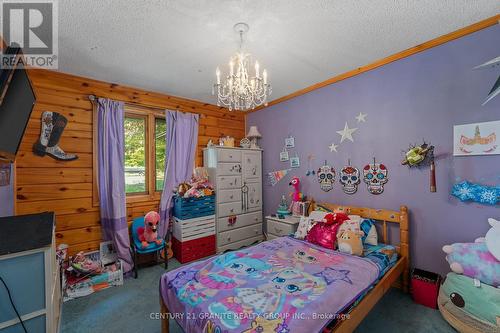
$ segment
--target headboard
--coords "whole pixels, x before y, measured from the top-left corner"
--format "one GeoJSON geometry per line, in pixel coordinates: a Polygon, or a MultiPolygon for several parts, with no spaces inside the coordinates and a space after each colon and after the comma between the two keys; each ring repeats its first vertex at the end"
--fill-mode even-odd
{"type": "Polygon", "coordinates": [[[313,202],[310,206],[309,211],[315,210],[319,206],[323,207],[329,210],[337,212],[341,211],[347,214],[358,215],[362,217],[371,219],[380,224],[379,226],[382,232],[379,232],[379,241],[388,244],[389,241],[387,223],[392,223],[399,224],[399,244],[391,244],[395,246],[400,257],[406,259],[405,268],[403,274],[403,287],[405,290],[408,286],[409,270],[409,262],[410,257],[409,252],[409,223],[408,208],[405,206],[401,206],[399,211],[350,206],[327,203],[317,203],[313,202]]]}

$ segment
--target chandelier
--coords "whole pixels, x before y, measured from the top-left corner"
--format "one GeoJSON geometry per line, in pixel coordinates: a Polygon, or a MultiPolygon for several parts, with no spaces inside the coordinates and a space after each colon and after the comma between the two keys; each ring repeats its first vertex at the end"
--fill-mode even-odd
{"type": "Polygon", "coordinates": [[[267,105],[267,99],[273,90],[268,82],[268,75],[265,69],[260,74],[259,69],[259,63],[255,60],[255,76],[250,77],[249,67],[251,63],[250,54],[242,52],[244,34],[248,32],[249,28],[248,24],[244,23],[238,23],[234,26],[234,30],[239,33],[240,39],[239,51],[234,56],[230,58],[229,67],[229,73],[221,83],[221,72],[219,68],[216,69],[216,82],[213,87],[212,94],[217,96],[217,105],[227,107],[230,111],[235,110],[245,111],[263,105],[267,105]]]}

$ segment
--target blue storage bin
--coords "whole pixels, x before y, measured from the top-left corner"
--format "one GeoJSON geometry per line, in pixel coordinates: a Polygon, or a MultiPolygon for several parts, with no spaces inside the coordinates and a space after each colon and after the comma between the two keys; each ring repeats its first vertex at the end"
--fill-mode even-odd
{"type": "Polygon", "coordinates": [[[195,197],[185,198],[177,196],[174,197],[174,212],[173,214],[176,218],[184,220],[206,216],[215,215],[215,195],[210,195],[212,196],[207,196],[196,198],[195,197]]]}

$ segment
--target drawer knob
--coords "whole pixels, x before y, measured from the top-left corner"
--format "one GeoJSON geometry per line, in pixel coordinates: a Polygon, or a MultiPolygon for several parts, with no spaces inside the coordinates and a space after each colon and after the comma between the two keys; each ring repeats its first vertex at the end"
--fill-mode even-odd
{"type": "Polygon", "coordinates": [[[233,208],[229,210],[231,211],[230,212],[234,213],[232,212],[234,212],[234,208],[233,208]]]}
{"type": "Polygon", "coordinates": [[[231,241],[231,237],[228,237],[227,240],[230,241],[231,241]]]}
{"type": "Polygon", "coordinates": [[[232,160],[233,156],[234,155],[229,155],[229,159],[230,157],[232,160]]]}
{"type": "Polygon", "coordinates": [[[231,194],[230,199],[233,199],[233,195],[232,196],[231,194]]]}

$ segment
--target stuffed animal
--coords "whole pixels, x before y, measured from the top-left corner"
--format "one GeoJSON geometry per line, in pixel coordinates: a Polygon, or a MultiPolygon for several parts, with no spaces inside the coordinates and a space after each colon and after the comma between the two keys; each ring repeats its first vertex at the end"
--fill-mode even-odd
{"type": "Polygon", "coordinates": [[[289,184],[291,186],[293,186],[295,192],[291,193],[293,203],[294,202],[300,202],[304,200],[304,196],[302,192],[300,192],[300,182],[299,178],[295,176],[296,177],[293,177],[289,184]]]}
{"type": "Polygon", "coordinates": [[[144,222],[145,227],[139,227],[137,230],[140,242],[141,241],[142,248],[146,248],[150,243],[155,242],[158,246],[164,241],[158,237],[157,231],[157,227],[160,220],[160,215],[154,211],[150,211],[145,215],[144,222]]]}
{"type": "Polygon", "coordinates": [[[442,250],[447,254],[446,259],[450,265],[451,270],[456,273],[465,275],[479,280],[494,287],[500,286],[500,221],[490,218],[488,221],[491,227],[484,238],[478,238],[475,243],[457,243],[450,245],[445,245],[442,250]]]}
{"type": "Polygon", "coordinates": [[[353,255],[361,256],[363,253],[363,246],[361,237],[364,234],[360,231],[355,231],[347,229],[337,235],[338,249],[341,252],[353,255]]]}
{"type": "Polygon", "coordinates": [[[341,224],[345,221],[349,219],[347,215],[343,213],[330,213],[325,216],[323,222],[319,222],[314,225],[309,231],[306,237],[306,240],[311,243],[316,244],[329,249],[334,249],[336,244],[336,238],[337,232],[341,224]]]}
{"type": "Polygon", "coordinates": [[[471,278],[451,272],[449,272],[439,291],[438,304],[439,309],[445,319],[459,332],[492,333],[496,333],[500,332],[500,289],[492,287],[486,284],[482,284],[478,287],[471,278]]]}

